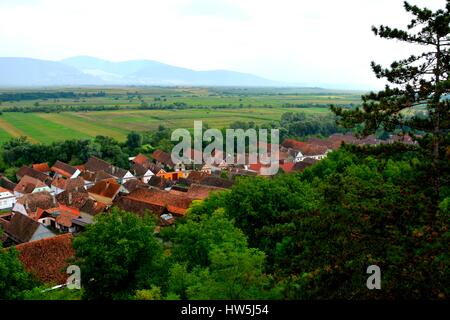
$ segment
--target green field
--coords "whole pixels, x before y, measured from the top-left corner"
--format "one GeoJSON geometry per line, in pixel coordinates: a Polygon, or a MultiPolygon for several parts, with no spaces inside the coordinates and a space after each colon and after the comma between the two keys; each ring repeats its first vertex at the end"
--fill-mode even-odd
{"type": "Polygon", "coordinates": [[[43,99],[37,100],[3,101],[0,106],[0,111],[6,111],[12,107],[20,108],[24,107],[33,108],[48,106],[61,106],[74,108],[104,106],[115,106],[119,110],[60,112],[3,112],[0,116],[0,143],[17,136],[27,136],[31,141],[47,143],[55,141],[76,138],[91,138],[101,134],[123,141],[130,130],[141,131],[155,130],[161,124],[170,128],[193,128],[193,120],[201,120],[210,127],[223,128],[236,121],[252,121],[259,124],[280,120],[282,114],[286,112],[329,113],[328,104],[352,105],[360,103],[360,92],[328,92],[321,89],[287,88],[283,89],[267,88],[199,88],[119,87],[117,88],[72,88],[0,90],[0,98],[2,93],[21,92],[74,92],[80,96],[75,99],[43,99]],[[159,105],[155,110],[140,109],[143,103],[159,105]],[[84,94],[98,93],[104,91],[105,97],[83,97],[84,94]],[[184,103],[183,108],[174,108],[173,104],[184,103]]]}

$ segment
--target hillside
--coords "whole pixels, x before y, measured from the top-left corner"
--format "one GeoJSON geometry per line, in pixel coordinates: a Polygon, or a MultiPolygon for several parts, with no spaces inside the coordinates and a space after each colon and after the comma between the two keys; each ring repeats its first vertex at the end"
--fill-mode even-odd
{"type": "Polygon", "coordinates": [[[0,58],[0,87],[45,86],[61,86],[70,85],[74,86],[87,85],[156,85],[173,86],[177,85],[190,86],[281,86],[286,84],[258,77],[254,75],[225,70],[199,71],[173,66],[150,60],[134,60],[118,62],[113,62],[85,56],[80,56],[58,61],[51,61],[27,58],[16,58],[12,57],[0,58]]]}

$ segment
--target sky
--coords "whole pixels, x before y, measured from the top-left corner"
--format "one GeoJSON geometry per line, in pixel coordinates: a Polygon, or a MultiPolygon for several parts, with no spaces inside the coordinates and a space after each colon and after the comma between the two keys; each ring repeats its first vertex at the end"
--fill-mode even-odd
{"type": "MultiPolygon", "coordinates": [[[[166,0],[0,0],[0,57],[28,57],[40,59],[57,60],[80,55],[86,55],[114,61],[138,59],[147,59],[196,70],[230,70],[250,73],[274,80],[308,86],[330,86],[354,89],[377,88],[385,84],[374,76],[370,68],[371,60],[387,65],[394,60],[408,56],[420,49],[414,46],[377,38],[371,31],[371,25],[385,24],[396,27],[406,27],[409,15],[403,11],[403,0],[166,0]]],[[[413,4],[424,5],[434,9],[445,6],[445,0],[409,0],[413,4]]]]}

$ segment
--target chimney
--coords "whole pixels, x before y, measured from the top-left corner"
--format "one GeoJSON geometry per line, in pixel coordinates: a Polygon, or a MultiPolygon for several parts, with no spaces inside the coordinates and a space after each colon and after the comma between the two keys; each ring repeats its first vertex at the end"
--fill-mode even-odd
{"type": "Polygon", "coordinates": [[[68,204],[69,206],[72,205],[72,194],[70,191],[68,194],[68,204]]]}
{"type": "Polygon", "coordinates": [[[29,211],[29,207],[28,198],[27,198],[25,203],[25,207],[27,212],[29,211]]]}
{"type": "Polygon", "coordinates": [[[52,196],[53,204],[56,208],[57,203],[56,202],[56,198],[54,194],[52,196]]]}

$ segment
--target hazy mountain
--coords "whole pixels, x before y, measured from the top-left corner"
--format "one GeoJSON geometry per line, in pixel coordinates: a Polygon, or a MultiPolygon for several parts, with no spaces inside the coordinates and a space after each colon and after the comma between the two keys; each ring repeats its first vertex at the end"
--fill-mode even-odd
{"type": "Polygon", "coordinates": [[[102,80],[96,77],[94,77],[70,66],[57,62],[26,58],[0,58],[0,86],[53,86],[66,85],[83,84],[87,85],[96,84],[101,84],[102,80]]]}
{"type": "Polygon", "coordinates": [[[73,67],[85,73],[99,78],[107,82],[115,84],[131,84],[154,85],[213,85],[258,86],[279,86],[284,84],[279,82],[273,81],[249,74],[223,70],[207,71],[196,71],[185,68],[177,67],[150,60],[136,60],[117,62],[113,62],[86,56],[79,56],[66,59],[61,61],[63,63],[73,67]]]}

